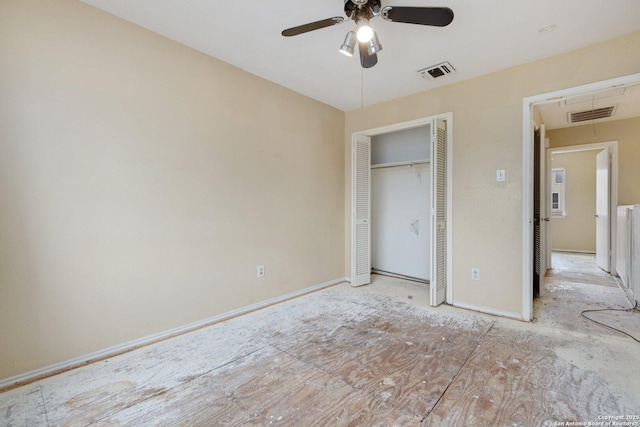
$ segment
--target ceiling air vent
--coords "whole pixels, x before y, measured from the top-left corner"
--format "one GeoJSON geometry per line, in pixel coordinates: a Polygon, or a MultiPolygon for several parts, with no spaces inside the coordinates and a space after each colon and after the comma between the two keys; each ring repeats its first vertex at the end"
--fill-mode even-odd
{"type": "Polygon", "coordinates": [[[455,68],[448,62],[444,62],[418,71],[422,78],[431,80],[451,74],[455,72],[455,68]]]}
{"type": "Polygon", "coordinates": [[[615,110],[615,106],[611,106],[609,107],[601,108],[583,111],[577,112],[568,113],[568,119],[569,123],[577,123],[586,121],[590,121],[599,119],[608,118],[612,116],[615,110]]]}

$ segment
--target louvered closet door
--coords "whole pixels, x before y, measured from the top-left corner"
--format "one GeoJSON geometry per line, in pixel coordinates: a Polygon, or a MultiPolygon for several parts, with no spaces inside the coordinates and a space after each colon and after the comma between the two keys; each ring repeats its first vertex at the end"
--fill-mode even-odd
{"type": "Polygon", "coordinates": [[[540,129],[534,131],[534,169],[533,206],[534,215],[533,224],[533,297],[537,298],[540,294],[541,283],[543,275],[541,271],[541,208],[540,203],[541,199],[540,164],[540,156],[542,143],[540,129]]]}
{"type": "Polygon", "coordinates": [[[371,139],[364,135],[355,135],[352,145],[352,190],[354,197],[352,197],[352,254],[351,261],[352,269],[351,286],[359,286],[370,283],[371,269],[370,254],[370,151],[371,139]]]}
{"type": "Polygon", "coordinates": [[[432,180],[433,184],[431,221],[432,233],[432,252],[430,291],[430,302],[432,306],[436,306],[444,302],[446,297],[446,257],[447,249],[446,245],[447,225],[447,184],[446,180],[447,172],[447,122],[438,118],[432,132],[432,180]]]}

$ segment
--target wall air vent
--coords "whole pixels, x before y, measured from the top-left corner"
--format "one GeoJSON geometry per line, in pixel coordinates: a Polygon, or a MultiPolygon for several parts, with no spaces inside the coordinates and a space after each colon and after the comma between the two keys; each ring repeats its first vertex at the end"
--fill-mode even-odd
{"type": "Polygon", "coordinates": [[[609,106],[611,107],[600,108],[589,110],[568,113],[568,122],[572,124],[586,121],[590,121],[600,119],[612,117],[614,113],[615,106],[609,106]]]}
{"type": "Polygon", "coordinates": [[[418,71],[422,78],[431,80],[451,74],[455,72],[455,68],[448,62],[444,62],[418,71]]]}

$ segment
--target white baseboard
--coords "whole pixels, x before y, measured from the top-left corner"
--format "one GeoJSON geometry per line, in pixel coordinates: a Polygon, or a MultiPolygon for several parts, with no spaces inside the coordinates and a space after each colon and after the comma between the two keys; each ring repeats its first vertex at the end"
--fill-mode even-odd
{"type": "Polygon", "coordinates": [[[552,252],[574,253],[581,254],[590,254],[595,255],[596,252],[592,251],[588,251],[571,249],[560,249],[552,248],[552,252]]]}
{"type": "Polygon", "coordinates": [[[479,312],[497,316],[519,320],[530,321],[527,319],[523,319],[522,314],[499,310],[491,308],[470,304],[454,301],[452,305],[455,307],[471,310],[479,312]]]}
{"type": "Polygon", "coordinates": [[[614,276],[614,278],[618,286],[622,291],[627,299],[627,300],[631,307],[635,307],[636,305],[636,298],[633,291],[624,284],[622,280],[619,276],[614,276]]]}
{"type": "Polygon", "coordinates": [[[190,332],[245,314],[261,309],[298,297],[330,287],[344,282],[348,282],[348,278],[340,278],[317,285],[234,310],[206,319],[127,342],[95,352],[34,370],[12,377],[0,380],[0,391],[9,388],[22,385],[94,362],[108,358],[148,345],[170,338],[190,332]]]}

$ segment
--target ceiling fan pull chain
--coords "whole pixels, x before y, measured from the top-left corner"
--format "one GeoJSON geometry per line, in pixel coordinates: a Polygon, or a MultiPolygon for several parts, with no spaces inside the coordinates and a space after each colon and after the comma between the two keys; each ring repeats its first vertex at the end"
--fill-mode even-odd
{"type": "Polygon", "coordinates": [[[365,108],[364,107],[364,67],[361,67],[361,109],[365,108]]]}

